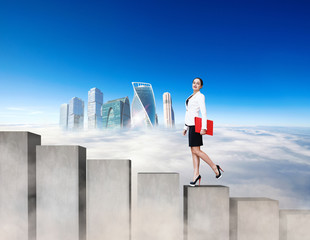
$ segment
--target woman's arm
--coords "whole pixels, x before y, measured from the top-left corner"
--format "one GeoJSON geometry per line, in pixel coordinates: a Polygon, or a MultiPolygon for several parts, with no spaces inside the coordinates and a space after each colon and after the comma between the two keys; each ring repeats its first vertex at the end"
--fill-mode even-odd
{"type": "Polygon", "coordinates": [[[185,136],[188,128],[184,123],[183,134],[185,136]]]}

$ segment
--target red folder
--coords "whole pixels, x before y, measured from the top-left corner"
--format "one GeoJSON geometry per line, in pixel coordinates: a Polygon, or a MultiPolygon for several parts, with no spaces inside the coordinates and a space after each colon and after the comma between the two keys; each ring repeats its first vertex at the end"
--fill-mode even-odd
{"type": "MultiPolygon", "coordinates": [[[[200,133],[202,125],[202,118],[198,117],[195,117],[195,132],[200,133]]],[[[211,120],[207,120],[207,130],[206,134],[209,135],[213,136],[213,121],[211,120]]]]}

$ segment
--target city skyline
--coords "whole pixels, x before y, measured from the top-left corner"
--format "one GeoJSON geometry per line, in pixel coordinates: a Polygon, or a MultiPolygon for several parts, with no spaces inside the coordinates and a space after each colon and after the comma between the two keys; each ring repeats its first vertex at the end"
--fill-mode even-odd
{"type": "MultiPolygon", "coordinates": [[[[75,1],[74,8],[70,2],[56,1],[37,4],[33,2],[26,4],[22,1],[1,3],[1,15],[3,20],[0,26],[1,37],[0,74],[1,87],[0,94],[0,124],[57,124],[59,120],[59,106],[74,95],[86,100],[88,95],[85,90],[96,86],[100,89],[111,89],[105,94],[106,99],[115,99],[129,94],[132,88],[130,82],[151,82],[155,96],[159,96],[168,91],[173,97],[175,116],[178,124],[182,124],[185,113],[184,101],[192,93],[191,82],[196,77],[200,77],[205,81],[201,91],[205,96],[208,117],[218,125],[309,126],[310,111],[309,80],[310,74],[308,70],[310,51],[309,15],[310,3],[306,2],[260,1],[232,1],[214,2],[208,1],[180,2],[176,5],[173,1],[140,3],[139,1],[103,2],[96,1],[86,6],[82,1],[75,1]]],[[[163,106],[161,97],[156,97],[159,123],[163,124],[163,106]]]]}
{"type": "MultiPolygon", "coordinates": [[[[84,101],[80,98],[76,97],[72,97],[69,104],[65,103],[61,104],[59,114],[59,127],[64,130],[73,129],[100,129],[105,128],[128,127],[135,126],[131,122],[131,105],[128,96],[111,100],[104,102],[103,99],[103,93],[99,88],[93,87],[88,92],[88,103],[86,111],[84,108],[84,101]],[[68,124],[70,116],[69,111],[71,103],[71,116],[73,109],[80,115],[74,117],[79,118],[82,116],[83,120],[77,120],[79,127],[74,128],[72,123],[68,124]],[[84,119],[84,114],[87,110],[87,123],[84,119]],[[76,104],[78,100],[79,104],[76,104]]],[[[155,117],[153,116],[151,126],[158,126],[158,116],[156,112],[155,97],[150,83],[141,83],[133,82],[134,90],[134,95],[133,99],[142,98],[137,101],[142,103],[141,100],[148,104],[151,104],[148,95],[152,95],[153,103],[154,107],[144,106],[142,108],[146,107],[145,112],[150,110],[155,112],[155,117]],[[136,87],[146,87],[140,91],[141,96],[137,96],[136,87]]],[[[174,124],[174,115],[172,109],[173,119],[174,124]]],[[[148,120],[149,116],[147,116],[148,120]]]]}

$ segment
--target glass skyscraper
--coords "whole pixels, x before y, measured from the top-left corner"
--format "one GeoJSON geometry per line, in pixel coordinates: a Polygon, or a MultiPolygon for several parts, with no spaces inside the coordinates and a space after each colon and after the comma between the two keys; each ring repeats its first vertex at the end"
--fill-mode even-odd
{"type": "Polygon", "coordinates": [[[133,127],[140,126],[148,126],[152,127],[156,125],[156,112],[155,99],[152,87],[150,83],[133,82],[134,96],[132,104],[131,113],[131,117],[132,125],[133,127]]]}
{"type": "Polygon", "coordinates": [[[68,129],[74,130],[83,129],[84,125],[84,101],[79,98],[75,97],[70,100],[69,106],[68,125],[68,129]]]}
{"type": "Polygon", "coordinates": [[[130,106],[128,97],[124,97],[119,99],[113,100],[107,102],[102,105],[103,126],[105,128],[114,128],[129,127],[130,125],[130,106]]]}
{"type": "Polygon", "coordinates": [[[90,129],[101,128],[103,127],[102,120],[101,110],[103,102],[103,93],[97,88],[93,88],[88,91],[88,128],[90,129]]]}
{"type": "Polygon", "coordinates": [[[171,127],[175,125],[174,118],[174,112],[172,107],[172,103],[171,96],[169,92],[165,92],[163,95],[163,100],[164,118],[164,123],[166,127],[171,127]]]}
{"type": "Polygon", "coordinates": [[[65,103],[66,104],[62,104],[60,108],[60,119],[59,124],[62,129],[66,130],[68,127],[68,117],[69,105],[65,103]]]}

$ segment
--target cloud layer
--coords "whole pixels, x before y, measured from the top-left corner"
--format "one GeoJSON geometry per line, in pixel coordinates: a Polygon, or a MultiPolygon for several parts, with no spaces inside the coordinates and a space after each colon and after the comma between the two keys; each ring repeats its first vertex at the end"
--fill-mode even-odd
{"type": "MultiPolygon", "coordinates": [[[[206,152],[213,161],[224,169],[223,179],[216,180],[215,175],[209,166],[202,159],[200,163],[200,173],[202,177],[202,184],[217,184],[230,186],[230,197],[267,197],[278,200],[281,208],[305,208],[310,209],[310,132],[309,128],[237,127],[216,127],[214,131],[214,136],[203,136],[204,144],[201,149],[206,152]]],[[[132,129],[100,131],[68,132],[62,132],[57,126],[5,125],[0,126],[0,131],[30,131],[42,135],[42,145],[78,145],[87,147],[87,159],[132,159],[133,195],[133,200],[135,199],[136,187],[136,176],[138,172],[178,172],[180,176],[180,191],[182,195],[183,185],[188,185],[193,176],[193,169],[190,149],[187,142],[187,137],[182,136],[182,128],[178,127],[174,129],[157,128],[153,129],[132,129]]]]}

